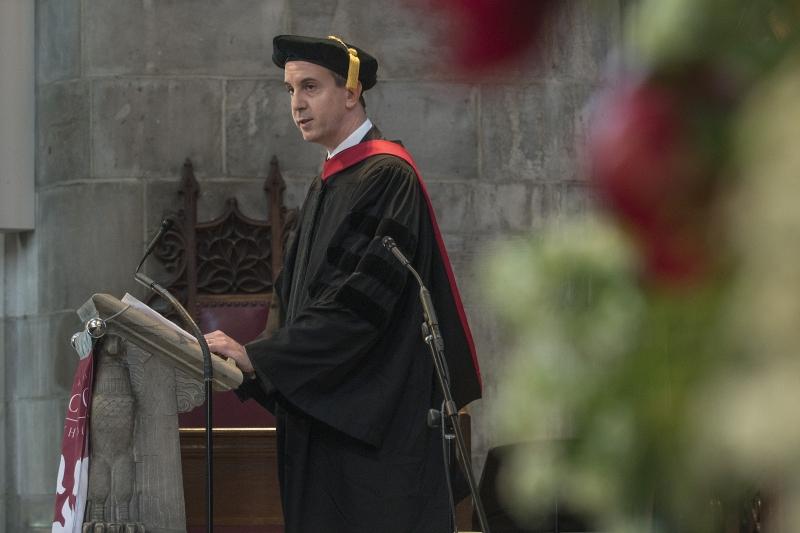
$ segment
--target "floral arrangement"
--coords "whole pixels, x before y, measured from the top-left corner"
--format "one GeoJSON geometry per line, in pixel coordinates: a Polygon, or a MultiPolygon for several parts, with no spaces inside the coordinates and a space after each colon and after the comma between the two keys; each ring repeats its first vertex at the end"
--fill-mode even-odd
{"type": "MultiPolygon", "coordinates": [[[[592,517],[600,531],[687,533],[794,530],[800,522],[800,214],[800,53],[798,0],[638,0],[627,9],[625,64],[596,99],[588,146],[590,179],[599,200],[598,212],[506,246],[489,267],[490,290],[516,343],[499,390],[500,442],[520,442],[502,478],[506,499],[523,519],[557,495],[571,507],[592,517]]],[[[536,45],[535,36],[520,37],[515,16],[504,33],[502,10],[481,15],[492,2],[475,0],[448,4],[483,29],[472,29],[470,45],[484,52],[499,47],[491,57],[513,58],[518,49],[536,45]]],[[[546,12],[559,9],[557,1],[526,3],[536,30],[546,12]]],[[[482,69],[487,57],[467,54],[482,69]]]]}

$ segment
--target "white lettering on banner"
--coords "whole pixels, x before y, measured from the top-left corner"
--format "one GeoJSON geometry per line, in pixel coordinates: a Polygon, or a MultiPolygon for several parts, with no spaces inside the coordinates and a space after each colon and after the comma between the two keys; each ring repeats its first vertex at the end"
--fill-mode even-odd
{"type": "Polygon", "coordinates": [[[69,412],[73,413],[77,413],[82,407],[84,408],[88,407],[89,391],[89,387],[82,389],[81,393],[75,394],[72,395],[69,401],[68,408],[69,412]]]}
{"type": "Polygon", "coordinates": [[[66,438],[74,438],[78,435],[85,436],[85,424],[81,422],[87,418],[90,394],[90,389],[87,387],[80,393],[73,394],[70,398],[67,409],[68,414],[65,418],[65,423],[64,434],[66,438]],[[75,416],[68,416],[72,414],[75,416]]]}
{"type": "Polygon", "coordinates": [[[71,396],[68,407],[69,412],[73,413],[77,413],[81,405],[80,404],[78,399],[81,397],[81,394],[75,394],[71,396]]]}

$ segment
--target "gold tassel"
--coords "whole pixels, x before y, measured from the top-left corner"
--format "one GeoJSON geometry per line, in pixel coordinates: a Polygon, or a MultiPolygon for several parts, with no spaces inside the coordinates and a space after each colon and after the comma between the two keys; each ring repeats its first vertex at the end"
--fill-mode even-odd
{"type": "Polygon", "coordinates": [[[336,36],[331,35],[327,37],[339,43],[347,50],[349,58],[348,72],[346,84],[346,88],[356,91],[359,79],[360,60],[355,49],[347,46],[346,43],[336,36]]]}

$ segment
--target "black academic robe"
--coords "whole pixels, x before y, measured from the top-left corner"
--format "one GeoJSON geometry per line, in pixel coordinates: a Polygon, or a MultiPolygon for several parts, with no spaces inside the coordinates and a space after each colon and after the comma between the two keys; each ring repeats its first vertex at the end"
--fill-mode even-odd
{"type": "MultiPolygon", "coordinates": [[[[252,397],[275,412],[278,426],[278,463],[286,533],[376,533],[446,533],[450,523],[440,432],[426,426],[427,410],[440,407],[441,397],[429,351],[420,334],[422,314],[417,285],[405,268],[381,244],[382,236],[392,236],[428,284],[441,281],[440,257],[425,200],[413,168],[397,157],[378,154],[324,180],[316,177],[307,194],[296,233],[288,248],[277,290],[285,322],[273,337],[246,346],[258,378],[246,382],[238,391],[241,397],[252,397]]],[[[442,322],[454,322],[439,309],[435,288],[431,288],[442,322]]],[[[474,399],[480,391],[472,384],[468,399],[474,399]]],[[[375,127],[364,139],[380,137],[375,127]]],[[[444,306],[446,315],[452,314],[451,302],[444,306]]]]}

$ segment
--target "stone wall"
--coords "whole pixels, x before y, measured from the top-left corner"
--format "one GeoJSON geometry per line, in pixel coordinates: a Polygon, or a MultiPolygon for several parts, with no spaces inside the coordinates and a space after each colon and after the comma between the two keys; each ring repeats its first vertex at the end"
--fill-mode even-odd
{"type": "Polygon", "coordinates": [[[35,6],[33,2],[22,0],[7,0],[0,3],[0,73],[0,118],[0,231],[23,231],[32,229],[34,220],[34,178],[35,158],[34,135],[35,100],[35,62],[34,58],[35,28],[35,6]]]}
{"type": "MultiPolygon", "coordinates": [[[[5,363],[7,357],[5,347],[5,298],[0,298],[0,516],[7,517],[7,500],[9,489],[8,478],[6,474],[7,456],[7,445],[6,441],[8,433],[6,428],[8,421],[7,411],[8,407],[5,391],[5,363]]],[[[5,235],[0,233],[0,294],[5,294],[6,285],[5,280],[5,235]]],[[[5,520],[0,518],[0,533],[5,532],[5,520]]]]}
{"type": "Polygon", "coordinates": [[[435,64],[436,31],[444,21],[392,0],[37,0],[37,199],[36,232],[5,236],[4,346],[5,402],[0,403],[0,451],[6,459],[0,474],[0,508],[8,531],[49,531],[64,404],[77,360],[67,341],[79,325],[73,311],[94,292],[141,294],[131,276],[148,236],[154,231],[165,208],[174,207],[177,176],[184,158],[191,157],[201,184],[201,219],[218,214],[225,197],[236,196],[245,214],[264,219],[267,206],[260,189],[272,154],[279,157],[287,186],[287,204],[297,205],[321,164],[322,149],[302,142],[290,119],[281,71],[270,64],[271,38],[277,33],[337,34],[373,52],[381,62],[378,86],[366,94],[368,113],[390,139],[403,139],[425,175],[460,282],[478,346],[485,382],[485,399],[473,407],[473,448],[478,469],[488,446],[496,444],[488,411],[496,395],[496,378],[503,362],[503,340],[494,323],[493,310],[484,302],[475,265],[489,253],[494,239],[538,230],[543,224],[586,209],[587,191],[577,164],[586,121],[585,100],[601,80],[601,68],[608,49],[620,39],[618,3],[612,0],[596,11],[597,0],[572,0],[546,33],[541,57],[478,79],[452,73],[435,64]]]}

